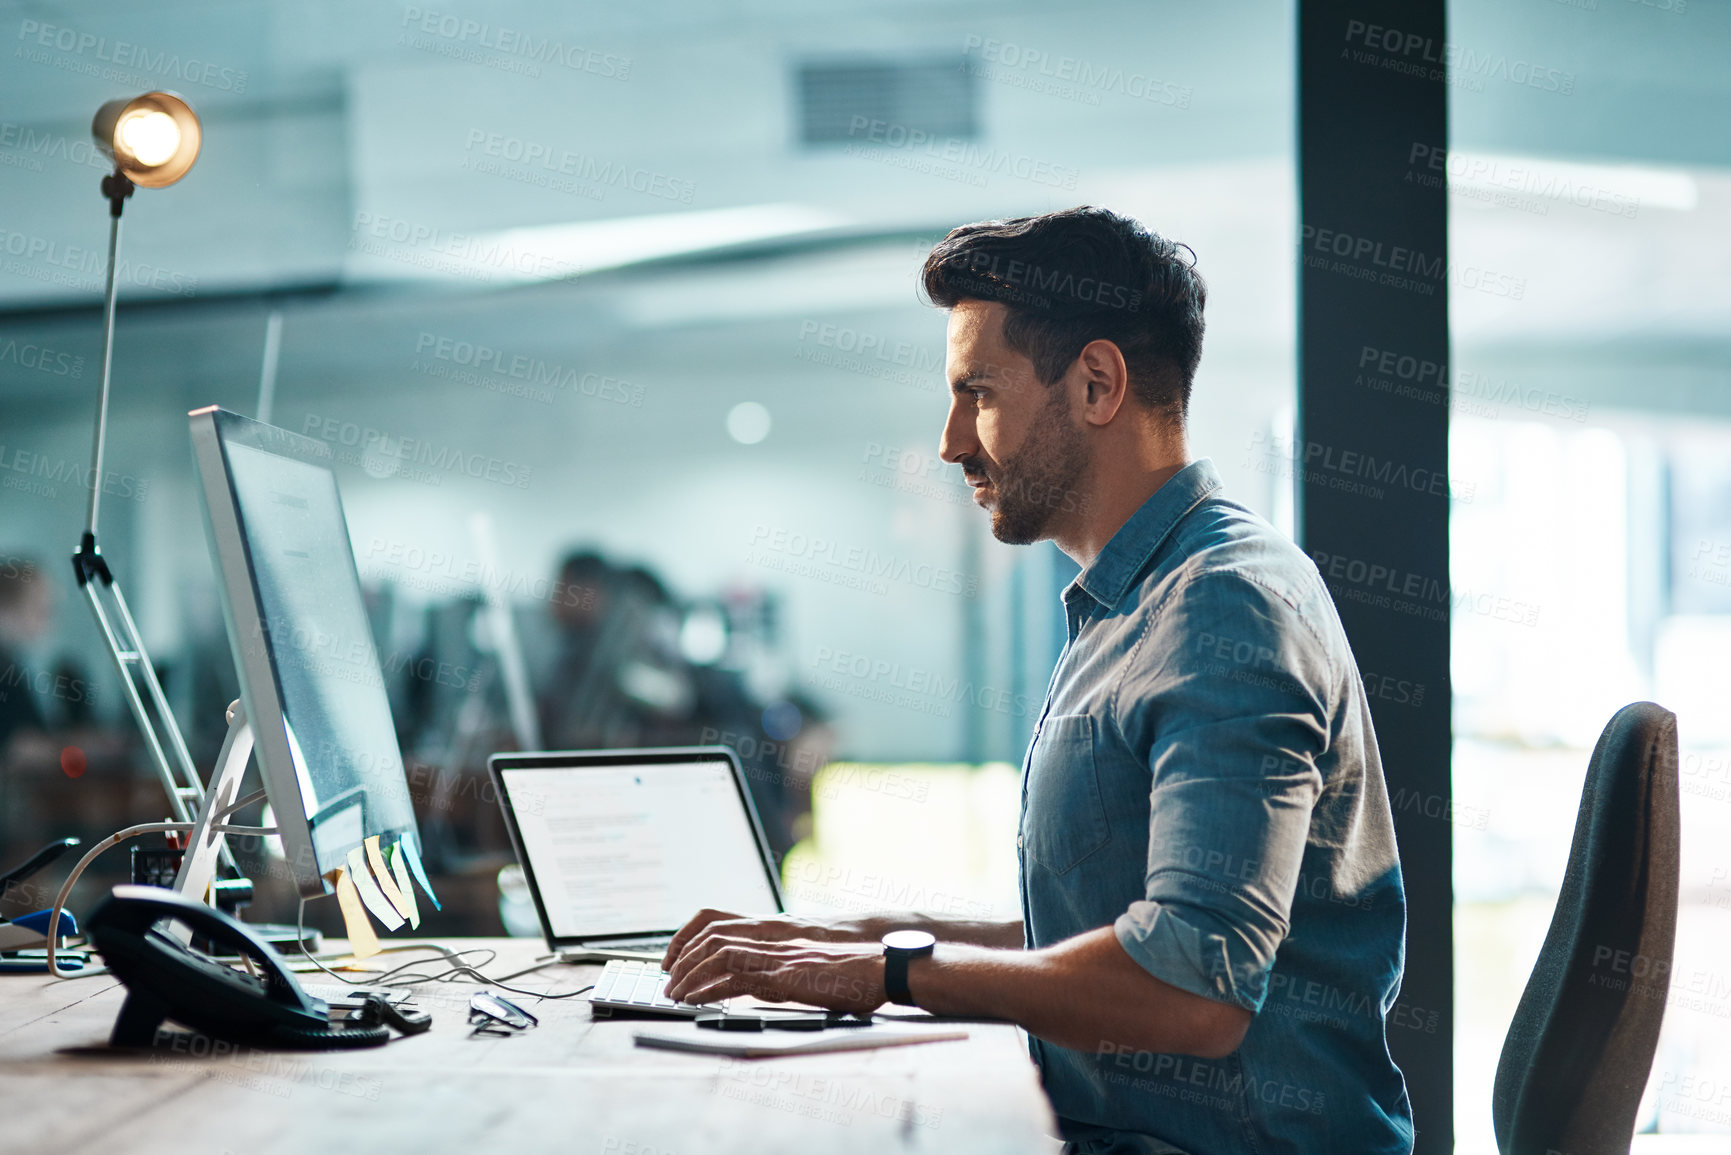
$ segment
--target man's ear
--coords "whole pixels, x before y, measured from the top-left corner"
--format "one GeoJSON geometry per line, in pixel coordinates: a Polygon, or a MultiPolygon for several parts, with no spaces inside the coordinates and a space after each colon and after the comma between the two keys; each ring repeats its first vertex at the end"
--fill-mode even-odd
{"type": "Polygon", "coordinates": [[[1127,367],[1121,351],[1115,343],[1104,339],[1097,339],[1088,343],[1079,354],[1076,365],[1083,378],[1085,393],[1082,417],[1087,423],[1099,426],[1109,424],[1118,414],[1128,399],[1129,388],[1127,367]]]}

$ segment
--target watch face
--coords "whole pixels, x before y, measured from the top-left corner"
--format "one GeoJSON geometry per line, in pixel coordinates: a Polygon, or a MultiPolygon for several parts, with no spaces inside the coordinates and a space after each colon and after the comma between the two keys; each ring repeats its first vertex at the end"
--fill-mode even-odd
{"type": "Polygon", "coordinates": [[[898,930],[885,935],[881,941],[883,946],[890,949],[912,951],[930,949],[935,946],[935,937],[928,932],[919,930],[898,930]]]}

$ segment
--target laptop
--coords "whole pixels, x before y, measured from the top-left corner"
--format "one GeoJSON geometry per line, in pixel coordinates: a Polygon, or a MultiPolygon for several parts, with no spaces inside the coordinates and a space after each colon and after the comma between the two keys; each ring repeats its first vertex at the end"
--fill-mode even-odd
{"type": "Polygon", "coordinates": [[[703,907],[746,912],[785,911],[778,875],[735,753],[725,746],[676,748],[496,754],[488,765],[514,850],[524,872],[548,947],[565,962],[617,959],[658,962],[675,932],[703,907]]]}

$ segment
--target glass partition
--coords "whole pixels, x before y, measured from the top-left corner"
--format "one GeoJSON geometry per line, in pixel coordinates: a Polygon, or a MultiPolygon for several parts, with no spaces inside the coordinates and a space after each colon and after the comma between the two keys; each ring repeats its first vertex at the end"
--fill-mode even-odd
{"type": "MultiPolygon", "coordinates": [[[[77,809],[99,778],[115,812],[159,813],[131,746],[117,688],[59,560],[77,544],[96,378],[106,216],[86,127],[96,107],[122,89],[180,89],[204,120],[203,154],[178,186],[138,192],[127,207],[103,537],[203,765],[210,764],[233,683],[196,511],[183,414],[211,402],[330,444],[429,854],[444,871],[484,878],[455,929],[493,926],[491,873],[509,853],[480,769],[486,753],[520,741],[524,694],[548,746],[724,741],[742,752],[779,850],[812,839],[811,779],[826,762],[1018,764],[1062,634],[1057,597],[1071,570],[1054,549],[1000,546],[936,446],[947,403],[943,314],[918,300],[915,277],[929,245],[955,224],[1095,202],[1192,246],[1210,286],[1208,343],[1194,394],[1193,447],[1218,463],[1233,496],[1290,524],[1289,483],[1253,451],[1292,420],[1293,340],[1292,6],[1278,1],[1230,5],[865,5],[824,0],[726,8],[680,1],[589,9],[525,0],[487,14],[316,4],[235,12],[210,2],[147,10],[114,3],[14,18],[15,59],[0,79],[0,153],[8,210],[0,243],[0,427],[5,430],[2,552],[38,561],[57,599],[47,630],[11,645],[28,677],[62,664],[90,692],[85,703],[38,693],[53,743],[14,752],[6,848],[94,820],[77,809]],[[89,776],[74,783],[53,762],[71,744],[92,752],[89,776]],[[512,634],[528,687],[511,687],[512,634]]],[[[924,805],[1000,807],[979,792],[1016,787],[995,772],[924,805]]],[[[834,837],[865,855],[889,853],[866,832],[834,837]]],[[[869,829],[877,810],[841,807],[869,829]]]]}

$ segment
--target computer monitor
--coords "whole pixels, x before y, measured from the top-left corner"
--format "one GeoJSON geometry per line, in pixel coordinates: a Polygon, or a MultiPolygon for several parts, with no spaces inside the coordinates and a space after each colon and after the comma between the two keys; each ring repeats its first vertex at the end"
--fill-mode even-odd
{"type": "Polygon", "coordinates": [[[348,863],[348,853],[376,834],[387,845],[406,835],[408,847],[418,847],[418,832],[386,690],[363,599],[328,444],[212,407],[189,414],[212,555],[217,565],[222,607],[258,761],[292,877],[302,898],[329,893],[325,874],[348,863]]]}

